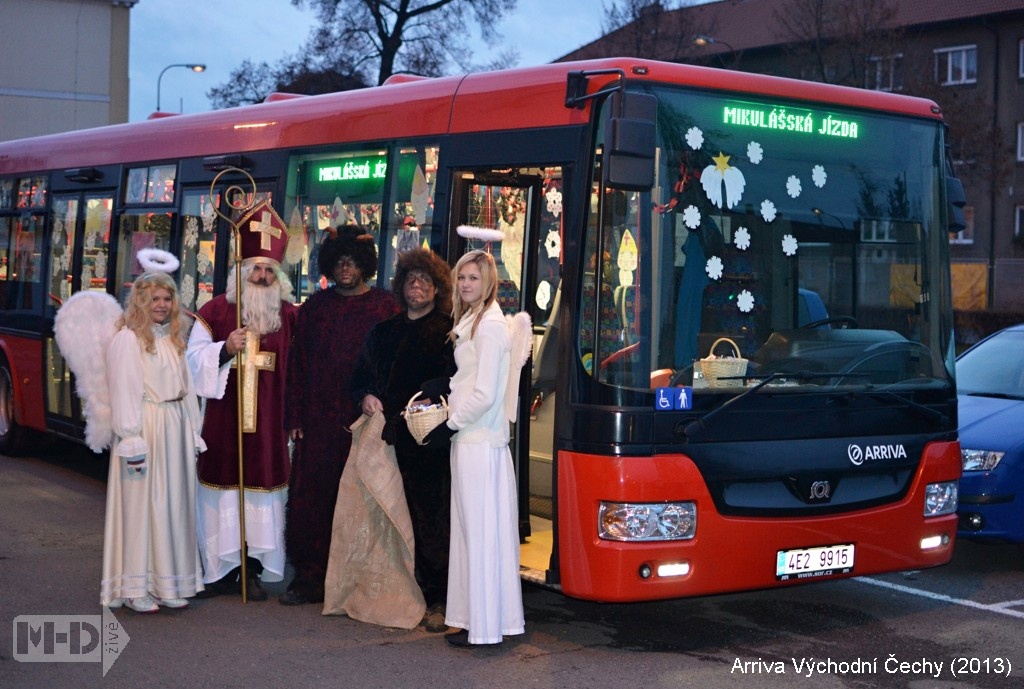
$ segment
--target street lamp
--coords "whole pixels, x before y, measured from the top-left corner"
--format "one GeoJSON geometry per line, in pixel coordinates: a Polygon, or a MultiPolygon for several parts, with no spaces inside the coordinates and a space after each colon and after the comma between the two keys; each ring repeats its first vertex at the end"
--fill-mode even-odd
{"type": "MultiPolygon", "coordinates": [[[[701,47],[718,44],[725,46],[733,57],[733,68],[738,62],[738,53],[732,45],[725,41],[706,34],[702,34],[693,37],[692,42],[695,45],[701,47]]],[[[725,60],[722,58],[721,53],[716,53],[723,66],[726,66],[725,60]]]]}
{"type": "Polygon", "coordinates": [[[160,73],[157,84],[157,100],[156,109],[158,113],[160,110],[160,103],[161,81],[164,74],[169,69],[177,67],[181,67],[189,69],[195,72],[203,72],[206,68],[206,64],[189,64],[181,63],[179,64],[172,64],[165,67],[160,73]]]}

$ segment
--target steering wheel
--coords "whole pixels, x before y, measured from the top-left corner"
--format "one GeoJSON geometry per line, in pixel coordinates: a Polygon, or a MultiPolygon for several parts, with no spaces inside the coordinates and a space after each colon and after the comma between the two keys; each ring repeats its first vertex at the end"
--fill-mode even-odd
{"type": "Polygon", "coordinates": [[[673,373],[668,383],[668,387],[677,387],[678,385],[687,384],[687,378],[690,385],[692,383],[693,364],[690,364],[685,367],[673,373]]]}
{"type": "Polygon", "coordinates": [[[840,324],[840,329],[851,329],[860,327],[857,321],[853,316],[839,316],[826,318],[810,322],[800,326],[800,329],[813,329],[825,325],[840,324]]]}

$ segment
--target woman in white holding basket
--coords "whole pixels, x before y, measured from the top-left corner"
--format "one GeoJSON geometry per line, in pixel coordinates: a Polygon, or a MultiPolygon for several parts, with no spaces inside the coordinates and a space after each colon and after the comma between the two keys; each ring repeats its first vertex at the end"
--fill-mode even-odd
{"type": "Polygon", "coordinates": [[[450,555],[446,623],[461,630],[447,635],[446,640],[454,646],[499,645],[504,636],[522,634],[525,626],[519,570],[519,547],[516,484],[509,444],[509,426],[506,403],[512,345],[510,328],[497,302],[497,277],[494,259],[485,251],[471,251],[460,258],[453,271],[456,287],[453,302],[455,357],[457,370],[451,382],[449,420],[427,435],[427,444],[451,440],[452,498],[450,555]]]}

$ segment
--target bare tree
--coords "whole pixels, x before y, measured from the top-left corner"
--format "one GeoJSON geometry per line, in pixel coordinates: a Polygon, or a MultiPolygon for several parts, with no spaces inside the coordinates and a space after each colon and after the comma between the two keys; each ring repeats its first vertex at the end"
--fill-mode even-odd
{"type": "Polygon", "coordinates": [[[275,90],[276,78],[275,70],[266,62],[256,64],[249,60],[245,60],[237,69],[233,70],[225,84],[213,87],[207,92],[207,96],[215,109],[260,102],[268,95],[275,90]]]}
{"type": "Polygon", "coordinates": [[[290,0],[295,6],[307,5],[315,10],[318,21],[298,55],[285,57],[272,66],[264,62],[256,64],[248,60],[231,73],[227,82],[211,89],[207,94],[216,109],[260,102],[275,90],[309,95],[364,87],[372,83],[382,84],[392,74],[403,73],[437,77],[453,69],[462,72],[503,68],[517,63],[518,55],[514,48],[504,49],[489,64],[472,64],[466,28],[466,15],[475,18],[482,39],[494,41],[501,38],[494,28],[505,13],[515,9],[516,0],[325,0],[290,0]]]}
{"type": "Polygon", "coordinates": [[[795,58],[794,63],[802,65],[801,78],[849,86],[875,88],[879,69],[886,69],[899,52],[904,33],[893,26],[897,10],[893,0],[859,0],[853,3],[837,0],[791,0],[774,13],[782,29],[787,52],[795,58]]]}
{"type": "Polygon", "coordinates": [[[607,55],[618,55],[680,62],[687,61],[698,52],[693,40],[698,35],[714,33],[714,27],[696,25],[686,12],[675,12],[695,3],[681,0],[662,2],[658,0],[614,0],[609,4],[602,3],[604,14],[602,25],[605,45],[602,49],[607,55]]]}
{"type": "Polygon", "coordinates": [[[281,92],[314,95],[368,87],[364,76],[346,67],[297,57],[286,57],[273,67],[264,62],[255,64],[247,60],[232,72],[227,82],[206,92],[214,108],[223,108],[262,102],[270,93],[281,92]]]}
{"type": "MultiPolygon", "coordinates": [[[[499,39],[495,27],[505,12],[515,10],[516,0],[399,0],[388,2],[381,0],[291,0],[295,6],[308,5],[317,11],[318,24],[307,47],[311,54],[344,56],[342,60],[364,74],[376,70],[376,83],[381,84],[392,74],[405,73],[433,76],[442,75],[450,65],[469,72],[471,53],[468,48],[467,17],[473,18],[484,41],[499,39]]],[[[514,59],[514,54],[506,51],[504,59],[514,59]]]]}

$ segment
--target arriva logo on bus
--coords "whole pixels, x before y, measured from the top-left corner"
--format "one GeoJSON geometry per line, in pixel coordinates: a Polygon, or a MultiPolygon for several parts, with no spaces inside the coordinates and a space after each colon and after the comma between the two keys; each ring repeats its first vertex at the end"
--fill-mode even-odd
{"type": "Polygon", "coordinates": [[[847,451],[849,459],[853,464],[858,466],[862,464],[866,461],[873,461],[889,459],[904,459],[908,456],[904,445],[869,445],[861,446],[854,444],[850,444],[847,451]]]}

